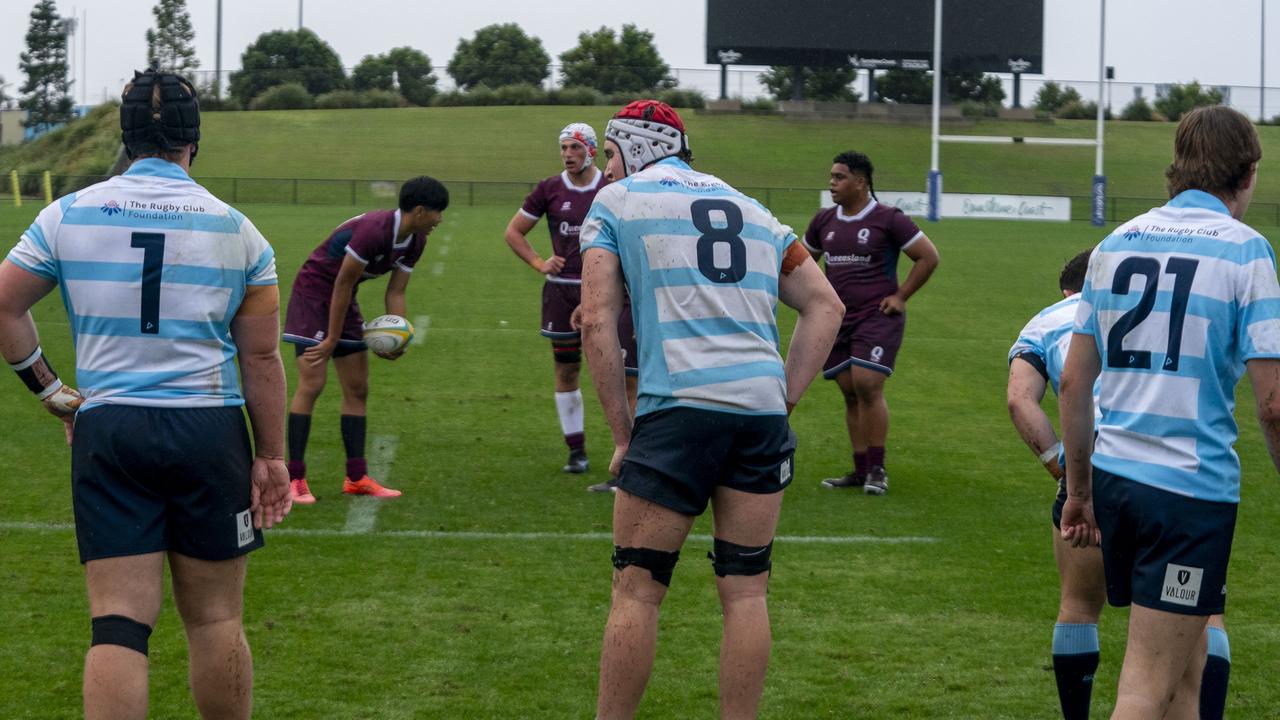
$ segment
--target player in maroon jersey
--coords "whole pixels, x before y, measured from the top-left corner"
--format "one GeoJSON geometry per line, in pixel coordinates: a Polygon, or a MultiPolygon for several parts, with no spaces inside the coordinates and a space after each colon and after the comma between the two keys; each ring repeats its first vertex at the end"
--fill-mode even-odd
{"type": "MultiPolygon", "coordinates": [[[[306,482],[305,450],[314,406],[326,383],[328,359],[332,356],[342,391],[341,432],[347,457],[343,493],[388,498],[400,496],[400,491],[384,487],[368,475],[365,451],[368,373],[368,360],[363,339],[363,319],[356,297],[357,286],[366,280],[390,273],[385,296],[386,313],[406,317],[405,290],[414,266],[424,251],[427,236],[441,221],[448,204],[448,190],[436,179],[423,176],[406,181],[400,189],[399,210],[373,210],[342,223],[308,258],[296,276],[289,300],[283,339],[295,345],[298,384],[290,403],[288,426],[289,471],[295,503],[310,504],[316,501],[306,482]]],[[[400,353],[384,357],[395,359],[400,353]]]]}
{"type": "MultiPolygon", "coordinates": [[[[511,249],[534,270],[546,277],[543,289],[541,334],[551,340],[555,364],[555,401],[563,435],[570,452],[564,472],[583,473],[589,469],[585,447],[583,401],[579,383],[581,356],[581,334],[572,321],[572,316],[580,301],[581,263],[579,252],[579,230],[597,191],[607,183],[604,173],[593,164],[598,145],[594,130],[585,123],[571,123],[559,133],[560,153],[564,171],[540,182],[508,224],[504,237],[511,249]],[[545,214],[552,243],[552,255],[544,260],[530,244],[527,235],[545,214]]],[[[628,385],[634,403],[635,376],[639,373],[630,314],[625,312],[620,331],[627,363],[628,385]]],[[[611,491],[614,487],[606,482],[589,487],[594,491],[611,491]]]]}
{"type": "Polygon", "coordinates": [[[835,488],[862,487],[867,494],[882,495],[888,491],[884,461],[889,415],[883,392],[884,382],[892,372],[905,327],[907,300],[924,285],[940,261],[936,247],[911,219],[895,207],[880,204],[874,195],[871,160],[864,154],[850,150],[834,158],[830,176],[830,190],[835,206],[820,211],[812,220],[802,240],[814,258],[825,257],[827,277],[845,304],[846,314],[833,350],[824,367],[824,376],[837,382],[844,396],[846,422],[853,450],[853,470],[843,477],[823,480],[823,486],[835,488]],[[914,264],[901,286],[897,281],[898,253],[906,254],[914,264]]]}

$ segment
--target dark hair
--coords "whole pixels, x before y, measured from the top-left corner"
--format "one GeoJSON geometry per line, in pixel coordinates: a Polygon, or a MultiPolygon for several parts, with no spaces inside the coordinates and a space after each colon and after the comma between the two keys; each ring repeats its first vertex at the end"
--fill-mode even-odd
{"type": "Polygon", "coordinates": [[[402,212],[408,212],[419,206],[423,206],[430,210],[443,211],[447,209],[449,202],[449,194],[445,186],[439,181],[427,176],[419,176],[406,181],[400,189],[399,202],[399,207],[402,212]]]}
{"type": "Polygon", "coordinates": [[[1078,254],[1069,260],[1062,268],[1059,279],[1059,286],[1061,290],[1068,290],[1074,293],[1078,293],[1082,291],[1092,250],[1088,249],[1078,254]]]}
{"type": "Polygon", "coordinates": [[[851,150],[838,154],[833,160],[833,164],[844,164],[850,171],[862,174],[867,181],[871,197],[878,200],[875,194],[873,180],[873,166],[868,156],[860,152],[851,150]]]}
{"type": "Polygon", "coordinates": [[[1240,112],[1223,105],[1197,107],[1183,117],[1176,130],[1173,162],[1165,172],[1170,198],[1188,189],[1196,189],[1232,199],[1243,186],[1261,155],[1259,139],[1252,122],[1240,112]]]}

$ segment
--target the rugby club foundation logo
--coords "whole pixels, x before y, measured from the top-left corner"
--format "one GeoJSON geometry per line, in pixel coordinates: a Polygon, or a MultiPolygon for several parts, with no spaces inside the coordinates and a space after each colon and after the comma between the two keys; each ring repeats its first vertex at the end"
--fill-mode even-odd
{"type": "Polygon", "coordinates": [[[124,211],[115,200],[110,200],[101,206],[100,210],[109,216],[113,216],[124,211]]]}

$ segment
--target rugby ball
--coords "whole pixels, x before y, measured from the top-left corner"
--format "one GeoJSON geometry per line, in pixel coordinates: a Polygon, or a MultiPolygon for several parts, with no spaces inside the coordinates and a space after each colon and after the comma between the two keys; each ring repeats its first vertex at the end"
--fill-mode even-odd
{"type": "Polygon", "coordinates": [[[414,336],[414,331],[410,322],[405,318],[395,315],[383,315],[365,323],[363,327],[363,339],[370,350],[379,355],[388,355],[393,354],[405,348],[414,336]]]}

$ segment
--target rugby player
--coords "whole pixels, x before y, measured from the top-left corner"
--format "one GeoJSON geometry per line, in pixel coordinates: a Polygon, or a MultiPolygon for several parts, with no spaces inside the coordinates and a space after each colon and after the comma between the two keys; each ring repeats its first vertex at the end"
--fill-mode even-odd
{"type": "MultiPolygon", "coordinates": [[[[291,400],[288,421],[289,474],[295,503],[310,504],[317,502],[307,483],[305,453],[314,405],[326,385],[328,360],[332,357],[342,392],[340,428],[346,456],[346,475],[341,490],[346,494],[388,499],[400,496],[401,491],[385,487],[369,475],[365,455],[367,418],[368,358],[363,337],[363,317],[355,295],[359,283],[390,273],[384,297],[385,313],[407,318],[406,289],[413,269],[424,251],[428,236],[440,222],[450,200],[445,186],[433,178],[422,176],[407,180],[400,189],[398,209],[370,211],[342,223],[310,254],[295,278],[286,313],[283,341],[294,344],[298,383],[291,400]]],[[[402,350],[382,357],[393,360],[404,354],[402,350]]]]}
{"type": "MultiPolygon", "coordinates": [[[[504,235],[505,241],[515,254],[545,278],[542,294],[541,334],[551,341],[554,363],[555,403],[564,440],[570,450],[563,472],[584,473],[590,468],[585,447],[583,396],[580,389],[581,335],[573,316],[580,303],[581,264],[579,237],[581,225],[597,192],[610,181],[594,163],[598,145],[594,129],[586,123],[570,123],[559,132],[559,146],[563,172],[540,181],[510,221],[504,235]],[[545,214],[551,239],[552,257],[541,258],[526,237],[545,214]]],[[[620,317],[619,335],[627,361],[628,391],[634,405],[636,367],[635,335],[629,314],[620,317]]],[[[611,482],[589,486],[592,491],[613,491],[611,482]]]]}
{"type": "MultiPolygon", "coordinates": [[[[1084,720],[1088,718],[1093,680],[1100,658],[1097,624],[1105,601],[1105,584],[1101,552],[1096,548],[1074,548],[1060,536],[1060,518],[1066,492],[1060,458],[1061,447],[1052,424],[1040,405],[1049,386],[1056,394],[1070,339],[1090,252],[1085,251],[1072,258],[1062,269],[1058,284],[1064,299],[1042,310],[1026,324],[1009,352],[1008,407],[1012,421],[1024,442],[1058,484],[1058,490],[1051,516],[1054,527],[1054,552],[1060,580],[1060,606],[1052,638],[1053,667],[1064,720],[1084,720]]],[[[1230,665],[1227,637],[1220,614],[1210,618],[1208,656],[1201,684],[1200,718],[1222,718],[1230,665]]]]}
{"type": "Polygon", "coordinates": [[[712,561],[724,615],[719,695],[722,717],[754,717],[761,696],[771,641],[766,600],[771,548],[784,489],[791,480],[795,439],[786,417],[819,370],[835,336],[844,307],[789,228],[779,223],[764,207],[713,176],[692,170],[685,127],[677,113],[665,104],[646,99],[624,107],[606,127],[606,154],[615,182],[599,192],[583,227],[583,331],[588,363],[616,444],[610,471],[619,477],[613,515],[613,597],[602,650],[597,719],[632,718],[642,697],[653,663],[659,610],[689,528],[710,502],[715,516],[712,561]],[[617,320],[624,307],[624,277],[631,294],[640,347],[639,396],[634,427],[626,396],[617,320]],[[774,306],[779,299],[800,312],[785,363],[780,353],[774,306]]]}
{"type": "Polygon", "coordinates": [[[285,377],[277,343],[279,298],[273,249],[248,219],[194,182],[188,174],[201,137],[199,105],[192,84],[175,74],[138,72],[123,91],[120,115],[123,142],[131,163],[124,174],[58,199],[41,212],[0,266],[0,353],[50,411],[63,420],[72,449],[71,486],[77,543],[88,589],[91,641],[84,667],[83,693],[85,718],[140,719],[147,717],[149,639],[161,609],[167,556],[175,603],[188,637],[189,686],[202,718],[250,718],[254,667],[241,622],[247,553],[264,545],[262,530],[282,520],[291,504],[284,452],[285,377]],[[81,393],[62,383],[41,348],[30,308],[59,284],[70,321],[81,393]],[[246,409],[253,430],[252,448],[243,415],[246,409]]]}
{"type": "Polygon", "coordinates": [[[824,366],[824,377],[837,383],[844,398],[845,418],[853,455],[853,469],[842,477],[824,479],[821,485],[832,488],[862,488],[867,495],[884,495],[888,489],[885,454],[890,413],[883,393],[885,380],[892,374],[905,327],[907,302],[927,281],[940,262],[936,247],[911,219],[895,207],[879,204],[874,193],[872,161],[862,152],[847,151],[834,158],[830,174],[830,190],[834,206],[817,212],[801,240],[815,259],[825,258],[826,275],[845,304],[845,315],[838,338],[824,366]],[[897,267],[900,252],[914,262],[905,280],[899,285],[897,267]]]}
{"type": "Polygon", "coordinates": [[[1166,173],[1170,202],[1120,225],[1092,252],[1059,389],[1068,492],[1061,515],[1061,536],[1077,548],[1101,541],[1107,598],[1113,606],[1133,605],[1113,718],[1195,717],[1200,707],[1200,683],[1208,645],[1207,618],[1225,610],[1226,578],[1239,498],[1240,468],[1233,446],[1238,433],[1233,414],[1235,387],[1247,367],[1269,453],[1280,467],[1280,296],[1273,251],[1267,240],[1241,221],[1253,195],[1261,151],[1256,131],[1246,116],[1225,106],[1199,107],[1183,117],[1175,133],[1173,161],[1166,173]],[[1095,427],[1093,387],[1096,379],[1101,417],[1095,427]]]}

